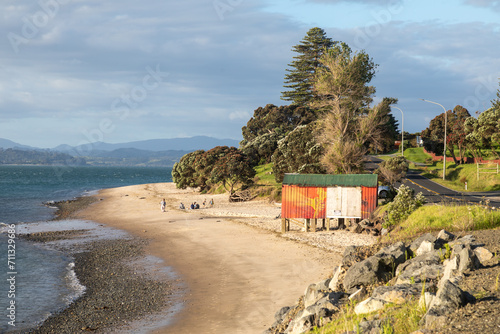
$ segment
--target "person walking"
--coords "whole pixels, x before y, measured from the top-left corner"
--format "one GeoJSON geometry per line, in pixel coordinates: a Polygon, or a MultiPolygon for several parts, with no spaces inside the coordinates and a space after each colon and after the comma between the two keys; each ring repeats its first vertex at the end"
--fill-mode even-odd
{"type": "Polygon", "coordinates": [[[161,211],[164,212],[165,212],[166,203],[165,199],[162,199],[161,203],[160,201],[161,207],[161,211]]]}

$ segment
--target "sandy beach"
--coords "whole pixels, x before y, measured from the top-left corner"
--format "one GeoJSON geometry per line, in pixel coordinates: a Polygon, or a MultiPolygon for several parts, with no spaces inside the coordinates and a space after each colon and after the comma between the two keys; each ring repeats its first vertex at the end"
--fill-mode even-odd
{"type": "Polygon", "coordinates": [[[229,203],[226,195],[203,195],[190,189],[184,190],[176,189],[174,183],[160,183],[102,190],[96,197],[98,201],[78,213],[78,217],[125,230],[133,235],[151,240],[145,250],[146,253],[160,258],[177,273],[187,289],[183,299],[184,306],[172,325],[153,332],[157,333],[260,333],[272,325],[275,313],[280,307],[294,304],[310,283],[321,281],[329,276],[334,266],[340,262],[342,249],[349,244],[370,244],[375,240],[366,235],[356,235],[341,231],[314,233],[302,233],[299,227],[283,236],[279,233],[280,219],[275,218],[280,212],[279,206],[264,200],[241,203],[229,203]],[[200,210],[180,210],[178,206],[181,201],[188,207],[191,202],[201,203],[200,210]],[[167,200],[166,212],[160,211],[160,202],[163,197],[167,200]],[[203,202],[208,203],[211,198],[215,203],[213,207],[203,207],[203,202]]]}

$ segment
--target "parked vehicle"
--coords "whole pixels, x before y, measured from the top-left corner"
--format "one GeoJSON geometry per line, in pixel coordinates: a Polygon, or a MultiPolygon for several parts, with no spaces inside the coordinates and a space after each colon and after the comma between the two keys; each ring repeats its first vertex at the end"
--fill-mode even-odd
{"type": "Polygon", "coordinates": [[[388,186],[378,186],[378,198],[387,198],[390,192],[390,187],[388,186]]]}

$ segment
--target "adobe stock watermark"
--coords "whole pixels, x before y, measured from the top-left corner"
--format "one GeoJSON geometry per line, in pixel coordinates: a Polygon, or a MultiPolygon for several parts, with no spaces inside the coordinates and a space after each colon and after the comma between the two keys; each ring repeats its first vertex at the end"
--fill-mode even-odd
{"type": "Polygon", "coordinates": [[[225,18],[226,13],[231,12],[244,1],[242,0],[214,0],[213,2],[213,6],[220,20],[223,21],[225,18]]]}
{"type": "MultiPolygon", "coordinates": [[[[147,73],[143,77],[141,83],[134,86],[127,92],[112,101],[109,109],[114,117],[108,117],[102,118],[94,128],[82,130],[84,139],[78,143],[75,149],[68,153],[75,157],[85,157],[86,153],[91,151],[96,142],[104,142],[105,136],[115,131],[117,121],[124,121],[130,116],[130,112],[139,107],[141,103],[145,101],[150,93],[159,87],[170,74],[161,70],[158,63],[155,68],[148,66],[145,69],[147,73]]],[[[59,179],[71,166],[59,166],[54,168],[59,179]]]]}
{"type": "Polygon", "coordinates": [[[19,47],[28,43],[39,35],[40,31],[48,25],[50,21],[54,19],[60,10],[60,6],[69,3],[70,0],[40,0],[37,2],[40,9],[32,15],[26,15],[21,18],[22,24],[19,33],[10,32],[6,35],[14,52],[18,54],[20,50],[19,47]]]}
{"type": "Polygon", "coordinates": [[[374,20],[367,23],[364,28],[357,28],[354,39],[354,45],[359,49],[365,49],[369,45],[372,40],[381,34],[383,27],[393,20],[394,16],[399,14],[405,9],[401,0],[395,0],[390,2],[385,8],[378,10],[374,10],[370,11],[371,15],[374,20]]]}
{"type": "Polygon", "coordinates": [[[471,112],[474,111],[485,111],[479,109],[488,109],[491,101],[494,97],[495,99],[500,79],[500,75],[495,76],[490,74],[488,77],[483,77],[479,78],[479,82],[476,86],[474,90],[474,94],[468,96],[464,99],[463,106],[471,112]]]}

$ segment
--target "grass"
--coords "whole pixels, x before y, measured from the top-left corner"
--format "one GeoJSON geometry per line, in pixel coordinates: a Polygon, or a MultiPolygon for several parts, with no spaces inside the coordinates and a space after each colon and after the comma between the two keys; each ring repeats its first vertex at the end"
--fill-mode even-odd
{"type": "Polygon", "coordinates": [[[254,188],[255,194],[259,197],[267,197],[271,200],[276,201],[281,201],[281,183],[277,183],[274,176],[272,169],[273,163],[261,165],[255,167],[256,175],[254,178],[254,188]]]}
{"type": "Polygon", "coordinates": [[[428,205],[421,207],[415,211],[403,222],[399,226],[402,228],[397,232],[391,232],[392,234],[397,233],[402,237],[412,237],[424,233],[438,231],[444,229],[451,232],[455,231],[474,230],[491,229],[500,227],[500,211],[496,210],[492,210],[479,206],[469,205],[446,204],[448,205],[428,205]]]}
{"type": "Polygon", "coordinates": [[[258,183],[260,184],[267,185],[271,185],[278,186],[278,184],[276,183],[272,169],[273,164],[269,162],[269,164],[260,165],[255,167],[256,174],[256,178],[258,178],[258,183]]]}
{"type": "Polygon", "coordinates": [[[325,326],[320,328],[313,329],[309,334],[329,334],[342,333],[352,331],[356,333],[360,333],[359,324],[366,319],[376,318],[383,319],[381,333],[387,334],[392,333],[404,334],[413,332],[420,328],[419,323],[426,311],[418,306],[418,300],[413,299],[406,303],[400,305],[394,304],[389,304],[381,311],[372,313],[371,315],[364,314],[358,315],[354,313],[354,303],[344,305],[338,313],[334,317],[333,321],[325,326]]]}
{"type": "MultiPolygon", "coordinates": [[[[467,164],[457,165],[454,163],[447,162],[446,167],[446,180],[442,180],[442,176],[443,166],[442,162],[432,162],[434,164],[419,168],[423,172],[423,176],[451,189],[464,192],[465,191],[465,182],[467,182],[467,191],[496,191],[500,190],[500,174],[492,173],[484,174],[480,174],[478,181],[477,174],[477,164],[467,164]]],[[[490,167],[495,166],[497,165],[491,165],[490,167]]]]}
{"type": "Polygon", "coordinates": [[[405,149],[404,155],[407,160],[420,163],[426,163],[431,157],[430,155],[425,153],[422,148],[407,148],[409,149],[405,149]]]}

